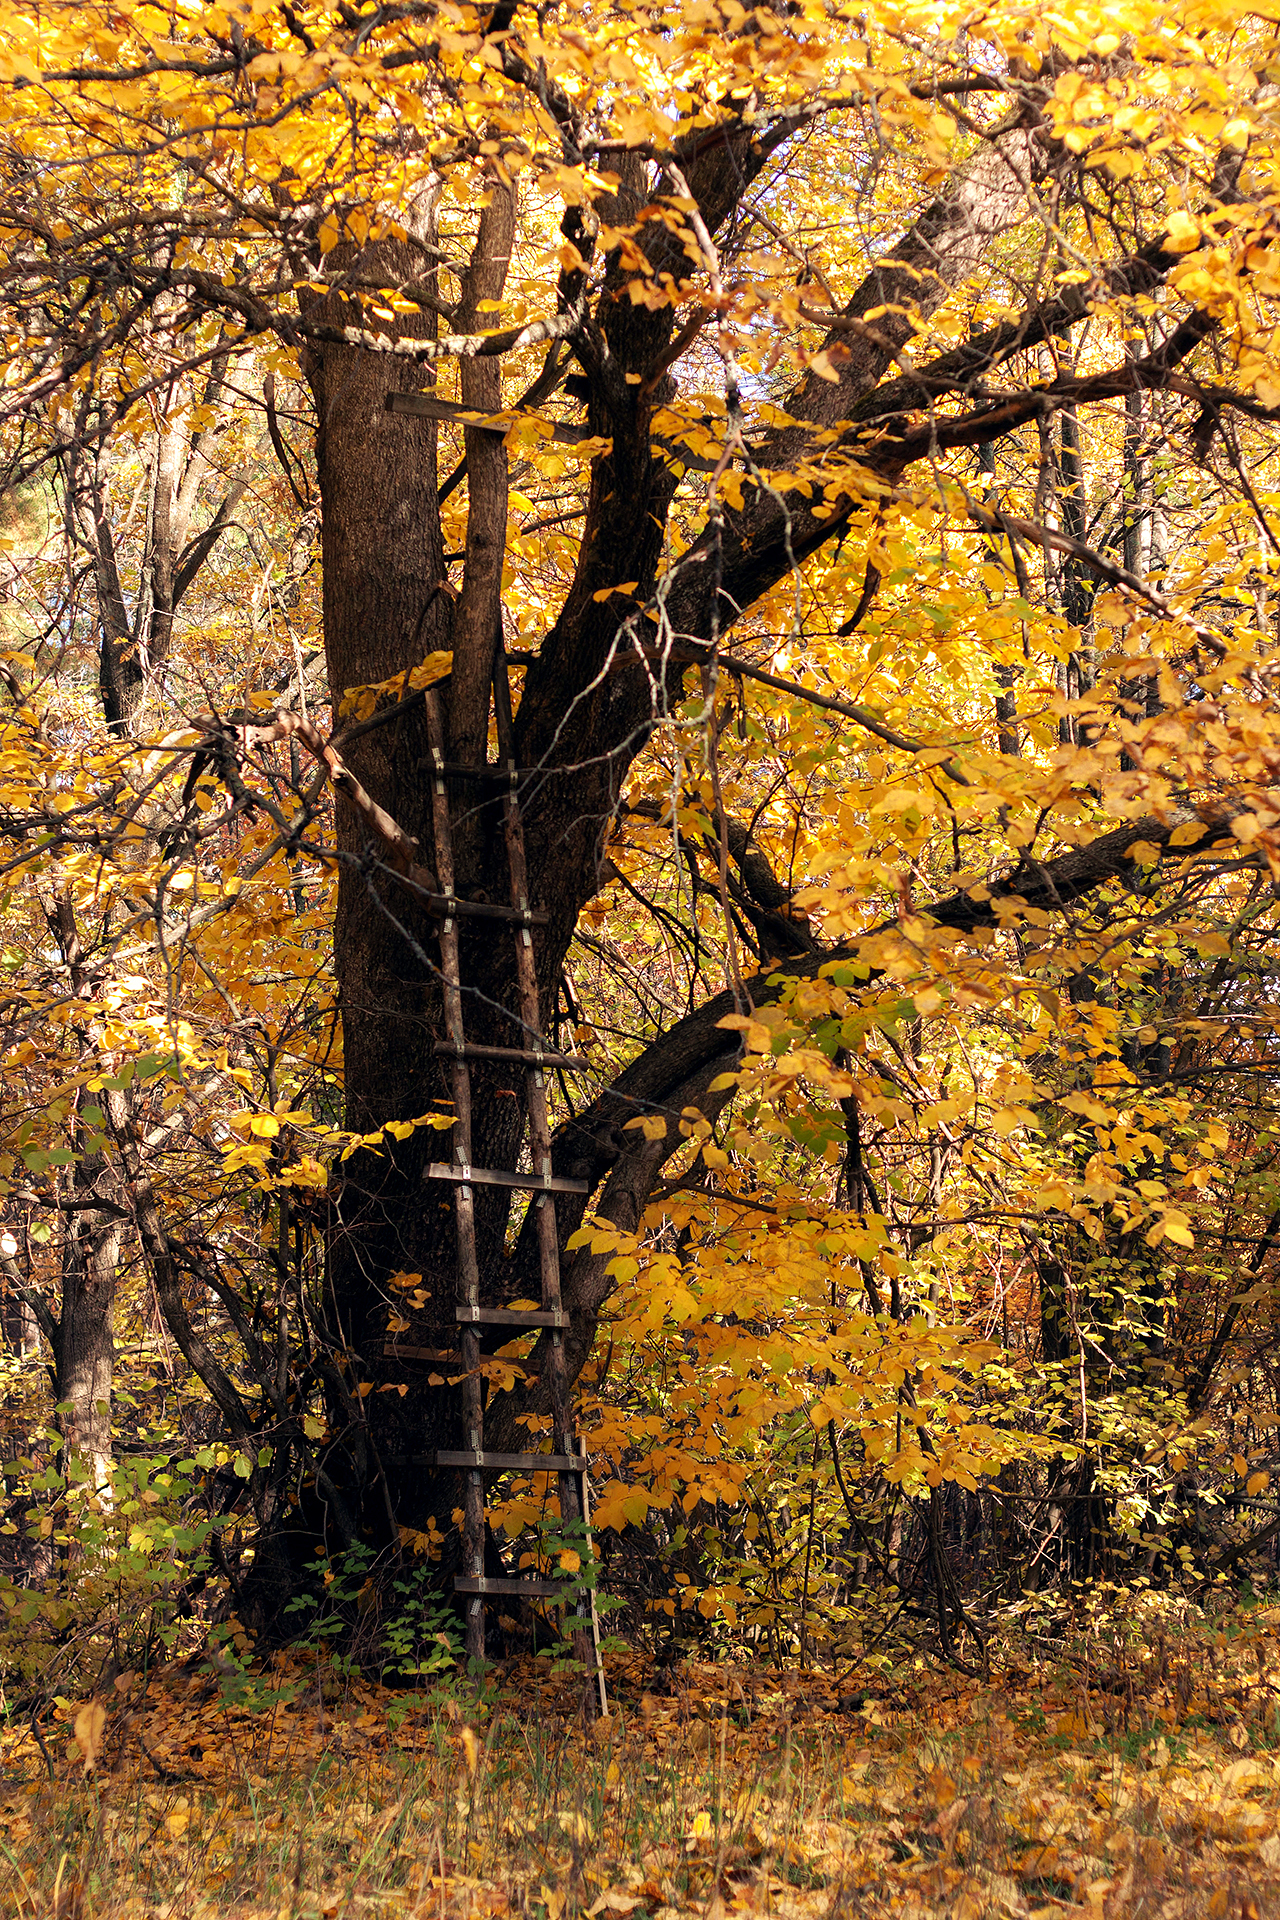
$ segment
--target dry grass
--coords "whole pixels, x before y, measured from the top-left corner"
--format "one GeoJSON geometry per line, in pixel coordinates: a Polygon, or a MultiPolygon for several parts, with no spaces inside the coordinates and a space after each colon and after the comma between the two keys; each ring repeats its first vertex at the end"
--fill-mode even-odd
{"type": "Polygon", "coordinates": [[[1165,1655],[1145,1692],[1068,1668],[1011,1673],[982,1687],[918,1668],[853,1699],[821,1674],[779,1675],[744,1666],[692,1666],[661,1682],[634,1660],[614,1666],[615,1713],[590,1731],[577,1721],[577,1688],[529,1665],[509,1671],[484,1710],[447,1701],[388,1726],[389,1695],[316,1666],[276,1665],[254,1709],[226,1705],[213,1681],[176,1669],[115,1688],[95,1772],[86,1773],[69,1702],[45,1727],[46,1759],[25,1726],[13,1726],[0,1743],[0,1899],[7,1914],[75,1920],[199,1920],[229,1914],[291,1920],[386,1914],[432,1920],[519,1913],[545,1920],[607,1917],[904,1915],[1148,1915],[1180,1920],[1257,1920],[1280,1913],[1280,1745],[1274,1703],[1280,1647],[1255,1635],[1243,1660],[1196,1676],[1165,1655]]]}

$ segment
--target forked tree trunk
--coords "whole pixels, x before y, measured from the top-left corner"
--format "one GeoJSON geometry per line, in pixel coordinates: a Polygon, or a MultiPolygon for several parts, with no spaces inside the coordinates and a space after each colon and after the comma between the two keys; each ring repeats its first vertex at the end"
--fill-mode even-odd
{"type": "MultiPolygon", "coordinates": [[[[338,727],[349,690],[391,680],[437,649],[453,648],[453,673],[442,693],[452,756],[471,765],[486,755],[489,678],[501,619],[501,563],[506,523],[506,455],[495,436],[467,432],[469,527],[460,597],[446,587],[433,425],[386,408],[389,392],[431,387],[430,356],[387,355],[336,330],[366,329],[351,283],[435,287],[435,223],[429,194],[410,216],[408,236],[335,249],[324,260],[329,293],[308,304],[307,374],[317,406],[326,655],[338,727]]],[[[626,275],[615,255],[607,268],[596,333],[585,326],[574,346],[589,383],[588,428],[612,443],[592,464],[577,571],[553,626],[533,639],[539,655],[517,684],[516,760],[550,769],[523,806],[532,902],[550,916],[534,940],[545,1027],[580,909],[598,888],[605,842],[627,771],[652,722],[647,676],[605,670],[630,615],[642,640],[653,634],[638,614],[653,593],[675,479],[670,462],[652,455],[651,416],[672,390],[664,371],[675,315],[620,298],[626,275]]],[[[352,1355],[363,1396],[334,1388],[334,1423],[345,1435],[325,1460],[331,1540],[357,1528],[392,1541],[396,1524],[451,1533],[462,1490],[450,1477],[405,1466],[405,1457],[460,1444],[457,1394],[386,1352],[389,1316],[408,1314],[404,1345],[438,1350],[455,1346],[456,1265],[452,1186],[424,1178],[429,1160],[449,1157],[448,1134],[422,1129],[345,1162],[336,1188],[328,1261],[330,1330],[352,1355]],[[426,1305],[409,1310],[395,1279],[420,1275],[426,1305]]],[[[336,821],[340,868],[336,942],[348,1126],[364,1131],[449,1108],[450,1084],[434,1045],[443,1032],[436,923],[388,868],[361,817],[340,799],[336,821]]],[[[1018,127],[978,160],[849,302],[852,315],[911,299],[929,310],[1020,212],[1033,159],[1031,135],[1018,127]]],[[[842,524],[840,514],[818,522],[798,494],[785,513],[765,494],[725,529],[722,596],[695,553],[669,602],[680,631],[708,638],[842,524]]],[[[652,1143],[618,1129],[637,1109],[624,1095],[561,1132],[557,1170],[610,1181],[599,1204],[619,1223],[635,1224],[677,1135],[652,1143]]],[[[434,866],[424,714],[419,704],[351,742],[348,759],[365,788],[419,844],[421,862],[434,866]]],[[[463,919],[461,967],[469,1039],[507,1047],[522,1045],[510,931],[463,919]]],[[[475,1190],[482,1298],[492,1305],[538,1292],[531,1231],[520,1231],[509,1254],[510,1198],[498,1189],[475,1190]]],[[[502,1065],[474,1068],[472,1164],[514,1169],[524,1128],[522,1075],[502,1065]]],[[[508,898],[497,806],[469,782],[452,782],[462,893],[508,898]]],[[[685,178],[712,233],[725,222],[772,148],[754,134],[688,163],[685,178]]],[[[474,330],[481,301],[499,295],[511,242],[514,196],[498,186],[485,210],[450,331],[474,330]]],[[[837,389],[807,379],[790,411],[820,427],[850,412],[890,365],[893,348],[868,348],[856,335],[837,389]]],[[[566,1272],[571,1375],[588,1355],[609,1280],[588,1261],[566,1272]]],[[[536,1347],[525,1386],[486,1410],[486,1445],[513,1449],[529,1441],[519,1417],[543,1410],[536,1347]]],[[[634,162],[624,167],[613,219],[629,220],[663,184],[634,162]]],[[[720,1063],[696,1059],[663,1104],[717,1103],[706,1091],[720,1063]]],[[[654,222],[644,230],[654,273],[687,267],[682,241],[654,222]]],[[[462,397],[491,408],[503,397],[495,365],[464,363],[462,397]]],[[[584,296],[585,272],[566,267],[559,290],[562,315],[584,296]]],[[[581,1217],[582,1202],[556,1199],[562,1244],[581,1217]]],[[[427,303],[403,331],[428,343],[436,327],[427,303]]],[[[564,229],[587,256],[591,237],[572,208],[564,229]]],[[[785,462],[795,430],[776,435],[764,464],[785,462]]]]}

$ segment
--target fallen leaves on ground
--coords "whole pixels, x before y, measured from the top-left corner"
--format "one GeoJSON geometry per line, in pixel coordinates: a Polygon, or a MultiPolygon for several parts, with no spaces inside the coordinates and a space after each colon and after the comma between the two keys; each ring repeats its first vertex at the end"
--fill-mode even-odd
{"type": "Polygon", "coordinates": [[[1262,1920],[1280,1904],[1280,1646],[1253,1639],[1247,1676],[1238,1661],[1203,1667],[1194,1688],[1166,1655],[1129,1674],[1009,1669],[982,1684],[920,1667],[854,1692],[836,1676],[707,1663],[661,1671],[630,1657],[611,1663],[612,1715],[584,1727],[580,1683],[532,1661],[511,1665],[484,1706],[464,1694],[413,1703],[312,1659],[276,1658],[248,1704],[228,1704],[217,1676],[175,1668],[120,1678],[101,1700],[59,1703],[36,1738],[26,1722],[0,1733],[0,1869],[7,1911],[62,1920],[352,1919],[361,1914],[416,1915],[428,1920],[521,1913],[552,1920],[735,1915],[1019,1916],[1144,1914],[1174,1920],[1262,1920]]]}

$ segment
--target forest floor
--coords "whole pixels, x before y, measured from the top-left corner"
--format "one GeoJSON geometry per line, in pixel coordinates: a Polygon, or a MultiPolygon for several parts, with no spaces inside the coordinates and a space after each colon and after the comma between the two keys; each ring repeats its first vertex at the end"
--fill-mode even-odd
{"type": "Polygon", "coordinates": [[[1134,1632],[1134,1622],[1074,1644],[1025,1639],[979,1680],[919,1659],[875,1675],[690,1661],[663,1670],[626,1654],[610,1660],[611,1715],[587,1728],[578,1716],[582,1685],[531,1660],[509,1664],[481,1710],[460,1693],[427,1704],[341,1674],[326,1658],[277,1657],[235,1705],[220,1677],[175,1666],[119,1678],[105,1700],[52,1705],[36,1741],[26,1720],[0,1731],[0,1912],[43,1920],[329,1919],[387,1915],[452,1920],[523,1914],[535,1920],[676,1920],[676,1916],[954,1916],[1159,1915],[1171,1920],[1257,1920],[1280,1915],[1280,1609],[1134,1632]]]}

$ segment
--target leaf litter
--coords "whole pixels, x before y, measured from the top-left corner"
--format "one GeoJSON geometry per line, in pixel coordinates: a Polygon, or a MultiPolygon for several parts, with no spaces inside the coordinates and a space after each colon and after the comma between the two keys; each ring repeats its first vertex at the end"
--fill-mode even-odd
{"type": "Polygon", "coordinates": [[[119,1679],[103,1699],[57,1703],[38,1740],[25,1720],[0,1731],[0,1880],[6,1911],[43,1920],[332,1920],[384,1914],[439,1920],[530,1914],[534,1920],[670,1920],[752,1914],[807,1920],[853,1914],[1047,1920],[1059,1914],[1160,1916],[1160,1920],[1262,1920],[1280,1909],[1280,1641],[1268,1626],[1196,1660],[1198,1679],[1165,1655],[1129,1676],[1011,1663],[985,1683],[913,1663],[856,1690],[829,1674],[691,1661],[668,1668],[625,1655],[610,1661],[613,1713],[584,1727],[577,1679],[530,1660],[505,1667],[483,1701],[459,1691],[420,1702],[342,1673],[338,1663],[278,1655],[259,1674],[250,1700],[230,1701],[218,1676],[178,1666],[119,1679]]]}

